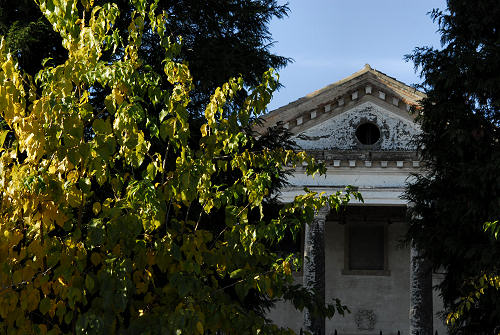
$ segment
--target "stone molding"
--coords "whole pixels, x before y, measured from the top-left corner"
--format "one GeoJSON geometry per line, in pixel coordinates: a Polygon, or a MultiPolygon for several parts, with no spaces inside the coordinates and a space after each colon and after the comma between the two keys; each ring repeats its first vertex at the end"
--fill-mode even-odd
{"type": "MultiPolygon", "coordinates": [[[[340,168],[350,167],[351,168],[388,168],[409,169],[413,170],[421,166],[421,162],[417,160],[405,160],[387,161],[379,160],[381,161],[363,160],[341,159],[333,159],[324,161],[327,167],[340,168]]],[[[304,167],[297,167],[295,170],[299,171],[307,169],[304,167]]]]}
{"type": "MultiPolygon", "coordinates": [[[[403,170],[407,169],[414,170],[422,167],[422,163],[416,151],[364,151],[348,150],[344,151],[324,150],[306,150],[307,153],[318,161],[325,163],[326,167],[339,168],[343,168],[347,167],[356,169],[365,168],[372,169],[381,168],[385,169],[395,168],[403,170]]],[[[307,168],[299,166],[294,169],[300,171],[307,168]]]]}
{"type": "Polygon", "coordinates": [[[325,87],[273,111],[263,117],[264,122],[263,127],[268,127],[280,122],[294,133],[302,131],[310,126],[310,123],[316,124],[327,118],[338,114],[368,99],[376,101],[393,110],[408,115],[411,107],[417,105],[420,100],[425,97],[425,94],[375,69],[374,70],[367,63],[363,69],[346,78],[325,87]]]}
{"type": "Polygon", "coordinates": [[[378,94],[374,95],[372,93],[373,84],[367,83],[348,92],[326,102],[320,104],[316,107],[305,111],[293,116],[293,118],[282,121],[285,128],[292,130],[297,127],[301,126],[302,130],[312,120],[317,118],[325,114],[331,114],[332,116],[349,108],[355,103],[361,103],[363,98],[367,95],[374,96],[384,102],[396,107],[405,112],[409,112],[411,107],[415,105],[389,90],[379,87],[375,88],[378,94]]]}

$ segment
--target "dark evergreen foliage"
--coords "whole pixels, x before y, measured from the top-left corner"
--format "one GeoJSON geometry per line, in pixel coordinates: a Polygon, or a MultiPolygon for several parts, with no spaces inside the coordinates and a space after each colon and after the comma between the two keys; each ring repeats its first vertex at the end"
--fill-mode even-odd
{"type": "MultiPolygon", "coordinates": [[[[409,57],[421,71],[427,96],[422,102],[418,117],[424,134],[419,138],[420,151],[426,168],[409,187],[406,196],[409,201],[415,204],[413,216],[407,238],[415,240],[432,261],[435,268],[445,272],[444,280],[438,287],[444,300],[446,312],[454,311],[460,301],[460,297],[468,296],[474,289],[472,283],[484,274],[498,275],[500,271],[500,241],[484,231],[484,222],[499,220],[500,215],[500,6],[496,0],[467,1],[461,0],[447,0],[447,11],[433,10],[431,16],[439,25],[443,46],[438,50],[426,47],[417,49],[409,57]]],[[[453,334],[497,334],[500,329],[500,292],[495,289],[489,289],[472,303],[471,307],[452,328],[453,334]]]]}
{"type": "Polygon", "coordinates": [[[61,39],[58,33],[54,31],[33,0],[0,0],[0,35],[4,36],[8,47],[17,57],[20,67],[32,76],[42,68],[42,61],[47,58],[52,58],[52,62],[59,65],[63,60],[67,58],[67,51],[61,46],[61,39]]]}
{"type": "MultiPolygon", "coordinates": [[[[274,54],[270,50],[273,42],[268,26],[272,18],[284,18],[289,10],[287,5],[279,5],[277,0],[211,0],[207,1],[185,0],[159,0],[159,10],[164,10],[168,15],[167,30],[173,39],[182,36],[182,46],[178,58],[188,63],[194,79],[196,91],[192,92],[190,110],[197,113],[201,112],[214,90],[235,76],[242,76],[247,87],[254,86],[260,82],[261,75],[271,67],[277,69],[284,67],[291,59],[274,54]]],[[[0,11],[0,35],[5,36],[7,44],[11,51],[17,55],[20,65],[28,74],[35,75],[42,67],[42,60],[51,57],[54,64],[60,64],[66,57],[66,51],[61,45],[61,40],[44,17],[33,0],[1,0],[0,11]]],[[[145,27],[140,56],[160,74],[163,70],[164,51],[159,45],[158,37],[145,27]]],[[[120,29],[125,40],[132,9],[129,0],[95,0],[95,5],[101,5],[107,2],[115,2],[119,7],[121,14],[116,24],[120,29]]],[[[245,92],[238,98],[236,103],[242,103],[245,97],[245,92]]]]}

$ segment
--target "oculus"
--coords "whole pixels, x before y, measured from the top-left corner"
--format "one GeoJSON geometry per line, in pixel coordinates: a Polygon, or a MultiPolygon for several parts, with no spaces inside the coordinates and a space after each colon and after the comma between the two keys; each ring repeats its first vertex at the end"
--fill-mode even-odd
{"type": "Polygon", "coordinates": [[[375,124],[367,122],[368,123],[363,123],[358,126],[355,133],[356,137],[361,144],[366,145],[372,145],[376,143],[380,138],[380,130],[375,124]]]}

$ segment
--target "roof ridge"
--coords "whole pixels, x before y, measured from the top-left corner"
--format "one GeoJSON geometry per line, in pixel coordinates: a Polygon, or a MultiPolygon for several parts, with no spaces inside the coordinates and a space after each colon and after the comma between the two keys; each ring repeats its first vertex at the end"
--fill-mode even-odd
{"type": "Polygon", "coordinates": [[[329,90],[333,88],[337,87],[366,73],[371,73],[375,76],[383,80],[384,79],[387,81],[397,85],[406,90],[411,89],[411,92],[424,98],[425,94],[414,87],[413,87],[386,74],[385,73],[373,68],[367,63],[366,63],[362,69],[344,78],[305,95],[289,103],[271,111],[266,115],[274,114],[284,109],[287,109],[293,106],[299,105],[299,104],[312,98],[316,97],[329,90]]]}

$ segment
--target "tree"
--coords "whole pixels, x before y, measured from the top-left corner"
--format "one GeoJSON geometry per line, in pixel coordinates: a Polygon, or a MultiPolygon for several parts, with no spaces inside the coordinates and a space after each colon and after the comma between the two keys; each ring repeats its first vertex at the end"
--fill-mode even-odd
{"type": "Polygon", "coordinates": [[[286,167],[306,162],[308,173],[322,172],[325,168],[303,153],[260,145],[249,131],[252,120],[263,113],[278,82],[272,72],[267,72],[239,109],[226,114],[225,106],[245,87],[243,78],[231,79],[214,92],[205,110],[199,137],[190,122],[187,108],[194,85],[188,66],[176,61],[180,44],[168,39],[164,16],[155,4],[142,0],[134,0],[126,39],[122,39],[115,23],[120,14],[117,5],[92,6],[84,0],[85,20],[80,16],[77,1],[40,1],[40,8],[62,39],[68,57],[62,64],[45,66],[34,79],[22,72],[3,40],[0,45],[0,111],[5,123],[0,138],[0,331],[9,334],[141,334],[292,333],[274,325],[252,305],[253,301],[276,299],[291,300],[297,308],[307,308],[329,316],[345,310],[341,305],[318,305],[313,293],[293,284],[291,273],[296,263],[292,254],[281,258],[272,248],[288,232],[294,234],[322,207],[342,208],[355,193],[348,191],[327,197],[308,192],[271,214],[262,204],[286,167]],[[145,26],[157,35],[164,50],[164,73],[158,73],[139,55],[145,26]],[[96,86],[106,93],[101,101],[90,99],[96,86]]]}
{"type": "Polygon", "coordinates": [[[52,29],[51,25],[42,14],[34,1],[30,0],[2,0],[0,7],[0,35],[4,36],[7,47],[15,55],[19,65],[24,71],[34,76],[42,67],[42,60],[50,58],[53,64],[61,64],[66,59],[67,55],[66,49],[62,48],[60,35],[52,29]]]}
{"type": "Polygon", "coordinates": [[[439,23],[443,46],[438,50],[431,48],[417,48],[410,57],[421,71],[427,96],[422,102],[418,117],[424,134],[418,139],[425,169],[408,188],[407,199],[415,204],[408,237],[416,241],[433,264],[434,268],[445,272],[444,279],[438,288],[444,300],[447,317],[452,333],[481,334],[497,334],[500,330],[500,293],[496,284],[483,286],[483,294],[469,296],[485,278],[498,278],[500,266],[500,243],[491,234],[484,231],[484,222],[495,222],[500,216],[500,98],[500,7],[497,2],[488,0],[472,2],[456,0],[448,0],[446,11],[432,10],[432,18],[439,23]]]}
{"type": "MultiPolygon", "coordinates": [[[[165,11],[167,19],[165,23],[166,34],[174,39],[182,35],[182,43],[176,59],[188,62],[195,86],[191,92],[189,110],[202,114],[213,92],[232,77],[239,76],[243,78],[245,89],[254,86],[260,82],[261,74],[271,68],[279,69],[291,61],[285,57],[273,54],[270,50],[273,41],[267,26],[272,18],[284,18],[289,10],[287,5],[279,5],[276,0],[214,0],[206,1],[178,0],[160,0],[158,4],[158,11],[165,11]]],[[[18,63],[22,69],[33,76],[42,68],[42,60],[51,57],[52,64],[59,65],[65,60],[66,52],[62,47],[60,36],[52,30],[51,25],[42,14],[33,0],[5,0],[0,10],[0,34],[5,35],[7,47],[17,56],[18,63]]],[[[142,35],[139,55],[157,72],[162,72],[164,55],[159,37],[153,33],[147,20],[142,35]]],[[[107,3],[116,3],[122,14],[115,20],[115,25],[122,38],[127,39],[130,18],[137,5],[126,0],[97,0],[85,2],[102,6],[107,3]]],[[[246,90],[241,90],[231,103],[241,106],[246,96],[246,90]]],[[[103,59],[111,57],[112,53],[104,52],[103,59]]],[[[78,5],[80,13],[84,12],[84,5],[78,5]]]]}

